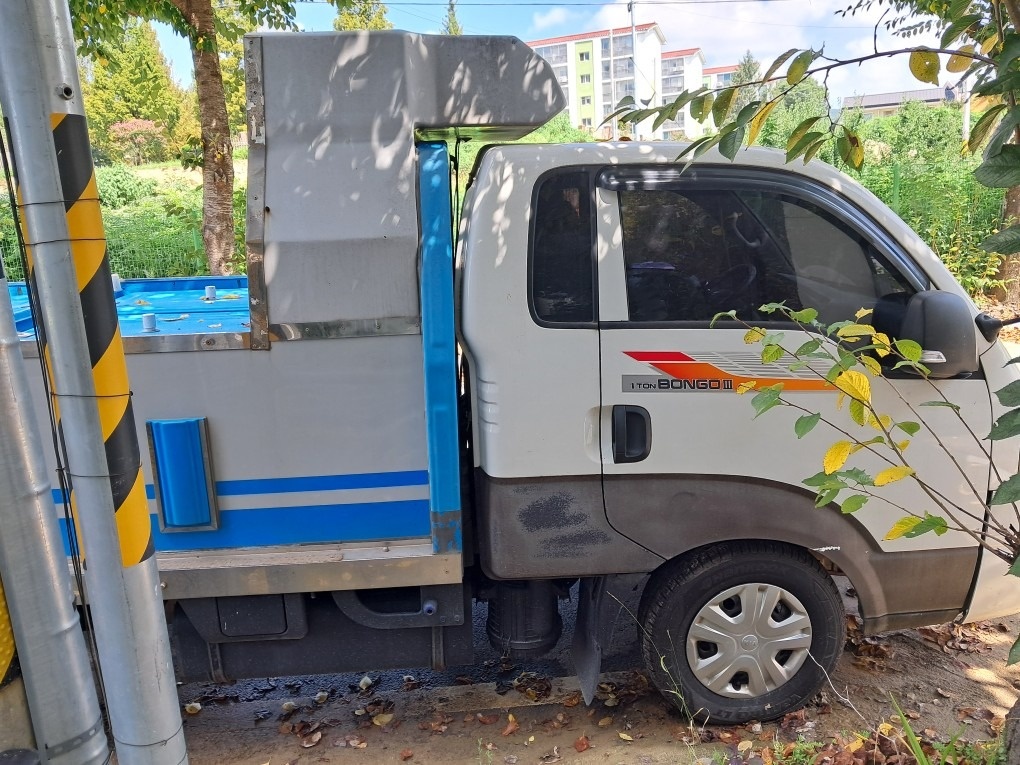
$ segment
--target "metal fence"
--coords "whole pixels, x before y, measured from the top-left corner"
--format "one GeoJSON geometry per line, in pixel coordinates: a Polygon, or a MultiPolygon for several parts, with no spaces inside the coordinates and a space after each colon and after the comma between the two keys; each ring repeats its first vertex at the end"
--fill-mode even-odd
{"type": "MultiPolygon", "coordinates": [[[[134,211],[129,214],[119,210],[104,211],[104,220],[111,271],[125,278],[194,276],[208,273],[201,236],[197,223],[156,210],[134,211]]],[[[20,281],[25,279],[9,206],[5,199],[0,198],[0,255],[3,259],[4,273],[9,281],[20,281]]]]}

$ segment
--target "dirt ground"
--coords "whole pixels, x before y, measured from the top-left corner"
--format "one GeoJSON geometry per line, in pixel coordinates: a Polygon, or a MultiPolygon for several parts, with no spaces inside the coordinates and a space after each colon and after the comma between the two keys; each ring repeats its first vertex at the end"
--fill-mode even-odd
{"type": "Polygon", "coordinates": [[[708,757],[717,762],[752,761],[746,756],[773,747],[773,742],[853,740],[856,732],[872,731],[895,716],[891,699],[896,698],[919,736],[943,742],[955,735],[972,742],[993,739],[1020,690],[1020,669],[1005,667],[1005,657],[1020,628],[1020,615],[992,622],[896,632],[865,639],[851,628],[848,646],[829,685],[806,709],[775,722],[734,727],[695,726],[674,714],[640,671],[605,674],[597,701],[588,709],[582,704],[575,678],[549,678],[527,673],[527,665],[503,667],[503,681],[424,689],[406,677],[402,688],[382,693],[351,687],[318,687],[310,677],[291,698],[225,702],[225,688],[206,687],[201,710],[184,716],[191,762],[195,765],[350,763],[444,763],[515,764],[556,762],[643,765],[670,763],[709,765],[708,757]]]}

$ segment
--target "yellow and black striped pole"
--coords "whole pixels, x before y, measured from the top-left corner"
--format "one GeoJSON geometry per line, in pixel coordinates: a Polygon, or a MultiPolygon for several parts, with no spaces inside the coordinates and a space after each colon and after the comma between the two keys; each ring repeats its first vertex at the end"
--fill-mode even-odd
{"type": "Polygon", "coordinates": [[[82,547],[87,558],[85,581],[118,761],[123,765],[182,765],[187,755],[145,493],[125,358],[118,323],[76,62],[74,42],[66,0],[4,0],[0,5],[0,94],[18,170],[19,208],[31,250],[33,288],[38,301],[47,373],[50,379],[82,547]]]}
{"type": "MultiPolygon", "coordinates": [[[[71,254],[75,269],[110,480],[123,566],[131,566],[153,556],[151,524],[145,491],[122,338],[119,327],[96,181],[85,117],[77,114],[52,114],[50,120],[66,214],[71,254]]],[[[72,506],[75,504],[72,484],[72,506]]]]}

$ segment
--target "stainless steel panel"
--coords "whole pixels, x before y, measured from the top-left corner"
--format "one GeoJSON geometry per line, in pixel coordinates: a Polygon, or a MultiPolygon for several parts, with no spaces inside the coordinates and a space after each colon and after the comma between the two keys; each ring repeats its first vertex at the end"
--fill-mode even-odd
{"type": "Polygon", "coordinates": [[[421,321],[417,316],[337,321],[282,324],[270,324],[269,335],[272,341],[291,340],[324,339],[401,335],[417,335],[421,333],[421,321]]]}

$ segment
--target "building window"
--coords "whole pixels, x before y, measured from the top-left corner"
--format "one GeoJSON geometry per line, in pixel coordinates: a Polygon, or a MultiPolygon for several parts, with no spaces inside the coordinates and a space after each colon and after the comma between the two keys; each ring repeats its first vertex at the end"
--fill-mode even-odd
{"type": "Polygon", "coordinates": [[[583,106],[592,105],[592,96],[582,96],[580,100],[581,105],[583,106]]]}
{"type": "Polygon", "coordinates": [[[560,44],[556,45],[542,46],[535,49],[535,52],[549,63],[554,64],[566,63],[567,59],[567,48],[566,44],[560,44]]]}
{"type": "Polygon", "coordinates": [[[684,70],[684,58],[675,58],[673,59],[664,59],[662,62],[662,74],[664,77],[668,75],[683,74],[684,70]]]}
{"type": "Polygon", "coordinates": [[[592,80],[590,74],[582,74],[580,77],[581,84],[590,84],[592,80]]]}
{"type": "Polygon", "coordinates": [[[684,79],[683,75],[676,75],[674,76],[664,76],[662,79],[662,90],[664,94],[678,93],[684,89],[684,79]]]}
{"type": "Polygon", "coordinates": [[[579,61],[590,61],[591,57],[590,51],[581,51],[578,57],[579,61]]]}
{"type": "Polygon", "coordinates": [[[581,123],[582,123],[582,127],[587,128],[591,128],[593,122],[592,118],[582,118],[581,123]]]}
{"type": "Polygon", "coordinates": [[[634,71],[633,60],[629,58],[625,58],[623,59],[616,59],[613,64],[613,73],[616,78],[633,76],[634,71]]]}

